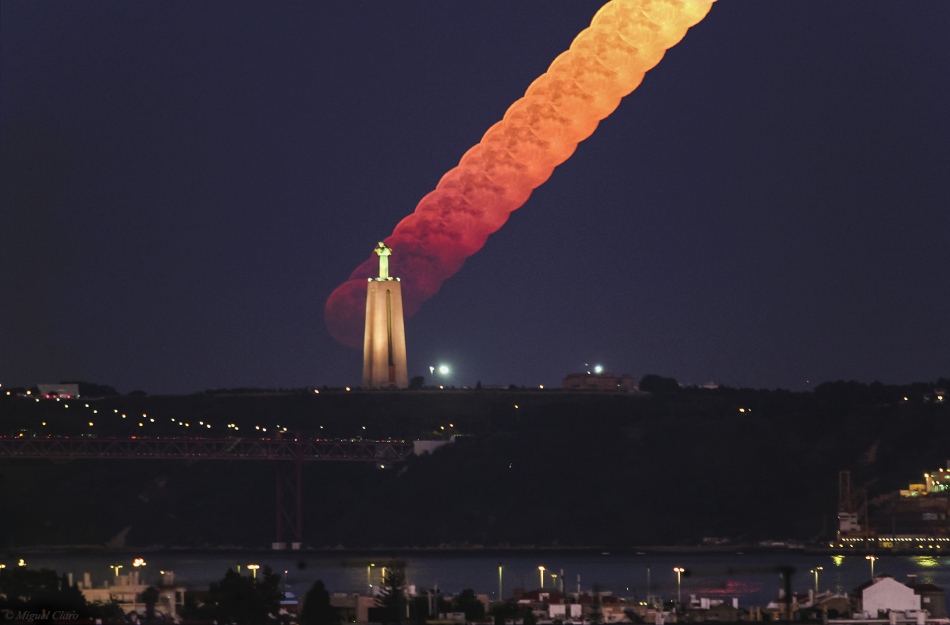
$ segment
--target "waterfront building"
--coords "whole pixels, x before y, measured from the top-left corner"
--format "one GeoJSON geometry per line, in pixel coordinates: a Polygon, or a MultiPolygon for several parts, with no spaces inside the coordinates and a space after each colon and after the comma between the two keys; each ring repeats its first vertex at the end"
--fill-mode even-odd
{"type": "Polygon", "coordinates": [[[342,618],[344,623],[368,623],[371,609],[377,607],[377,596],[369,596],[353,593],[332,593],[330,597],[331,606],[336,609],[338,613],[342,618]]]}
{"type": "Polygon", "coordinates": [[[947,467],[923,473],[923,481],[910,483],[907,488],[884,494],[869,502],[866,487],[859,489],[860,497],[852,496],[850,490],[850,473],[842,470],[839,480],[840,495],[838,540],[830,546],[868,548],[950,550],[950,460],[947,467]]]}
{"type": "Polygon", "coordinates": [[[918,612],[921,608],[921,597],[915,593],[914,589],[887,576],[880,576],[856,589],[855,596],[856,611],[863,613],[868,618],[875,619],[892,612],[918,612]]]}
{"type": "MultiPolygon", "coordinates": [[[[702,622],[721,622],[735,623],[741,620],[746,620],[746,614],[738,607],[737,602],[729,603],[722,601],[718,601],[714,603],[710,602],[707,608],[699,608],[696,620],[702,622]]],[[[691,617],[694,610],[690,610],[691,617]]]]}
{"type": "Polygon", "coordinates": [[[907,585],[920,597],[921,605],[921,609],[926,610],[932,619],[947,619],[945,591],[935,585],[918,581],[917,575],[909,575],[907,585]]]}
{"type": "MultiPolygon", "coordinates": [[[[107,582],[97,588],[93,587],[89,573],[85,573],[82,581],[78,585],[87,602],[107,605],[115,601],[125,614],[131,615],[136,614],[143,618],[147,609],[142,597],[144,591],[151,585],[141,582],[138,570],[128,574],[116,576],[111,584],[107,582]]],[[[161,583],[154,585],[159,592],[159,597],[155,607],[156,614],[173,623],[184,604],[186,588],[175,584],[173,571],[162,571],[161,583]]]]}

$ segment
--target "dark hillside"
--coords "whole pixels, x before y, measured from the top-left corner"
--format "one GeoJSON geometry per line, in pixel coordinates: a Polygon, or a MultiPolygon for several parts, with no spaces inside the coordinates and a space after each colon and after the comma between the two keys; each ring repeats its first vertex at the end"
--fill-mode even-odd
{"type": "MultiPolygon", "coordinates": [[[[708,535],[748,541],[769,538],[814,539],[833,533],[839,469],[852,469],[855,485],[876,478],[876,491],[899,489],[947,461],[950,436],[950,404],[929,399],[935,384],[900,387],[832,382],[811,393],[725,389],[689,389],[648,397],[512,390],[496,391],[213,393],[168,397],[135,396],[63,401],[0,397],[0,426],[4,435],[272,437],[279,428],[319,438],[430,438],[454,436],[454,444],[385,471],[368,464],[315,463],[305,466],[305,542],[314,547],[555,546],[624,547],[657,544],[695,544],[708,535]]],[[[267,545],[274,537],[274,465],[262,462],[74,461],[0,460],[0,545],[104,544],[111,540],[139,546],[267,545]]]]}

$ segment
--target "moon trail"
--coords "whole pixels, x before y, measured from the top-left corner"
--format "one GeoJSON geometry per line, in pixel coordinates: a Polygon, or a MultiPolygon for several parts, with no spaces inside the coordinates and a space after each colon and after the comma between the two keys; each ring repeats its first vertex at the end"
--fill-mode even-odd
{"type": "MultiPolygon", "coordinates": [[[[592,135],[600,121],[612,113],[622,98],[636,89],[646,73],[661,60],[666,50],[682,40],[689,28],[705,18],[714,0],[613,0],[604,5],[572,43],[505,113],[503,119],[488,129],[480,142],[465,153],[457,166],[446,173],[433,191],[422,198],[413,213],[404,218],[384,241],[393,251],[394,274],[401,277],[405,315],[410,316],[440,289],[442,282],[459,271],[466,259],[484,246],[488,236],[503,226],[511,212],[523,206],[533,189],[547,181],[555,167],[569,158],[579,142],[592,135]]],[[[343,345],[362,348],[367,279],[375,275],[376,259],[374,254],[353,271],[348,280],[335,289],[325,305],[325,317],[329,333],[343,345]]]]}

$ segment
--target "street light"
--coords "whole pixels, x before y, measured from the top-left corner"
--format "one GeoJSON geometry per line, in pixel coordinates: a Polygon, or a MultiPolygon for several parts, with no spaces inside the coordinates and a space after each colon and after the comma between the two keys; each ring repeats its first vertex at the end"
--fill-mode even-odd
{"type": "Polygon", "coordinates": [[[823,570],[823,567],[819,566],[809,571],[814,574],[815,586],[815,594],[817,595],[819,591],[819,571],[823,570]]]}
{"type": "Polygon", "coordinates": [[[540,586],[542,590],[544,587],[544,571],[546,570],[544,566],[539,566],[538,569],[539,569],[540,579],[540,586]]]}
{"type": "Polygon", "coordinates": [[[109,569],[110,568],[115,570],[115,576],[118,577],[119,575],[119,569],[123,568],[123,565],[110,565],[109,569]]]}
{"type": "Polygon", "coordinates": [[[257,571],[260,567],[260,565],[256,564],[248,564],[247,567],[250,570],[252,570],[252,578],[256,580],[256,575],[257,571]]]}
{"type": "Polygon", "coordinates": [[[873,555],[868,555],[867,554],[866,559],[870,561],[871,574],[871,578],[873,581],[874,577],[874,562],[878,559],[879,559],[877,556],[873,555]]]}
{"type": "Polygon", "coordinates": [[[371,563],[367,565],[367,584],[369,588],[372,588],[371,577],[371,567],[375,567],[375,563],[371,563]]]}
{"type": "Polygon", "coordinates": [[[681,604],[681,576],[685,569],[681,567],[674,567],[674,571],[677,575],[677,595],[678,601],[677,599],[678,604],[681,604]]]}
{"type": "Polygon", "coordinates": [[[504,600],[503,593],[503,565],[500,561],[498,564],[498,581],[499,585],[498,600],[503,601],[504,600]]]}
{"type": "MultiPolygon", "coordinates": [[[[137,614],[137,599],[139,582],[138,577],[137,571],[134,577],[132,590],[133,596],[133,613],[137,614]]],[[[140,567],[146,566],[146,563],[143,558],[135,558],[132,563],[133,567],[137,569],[140,567]]]]}

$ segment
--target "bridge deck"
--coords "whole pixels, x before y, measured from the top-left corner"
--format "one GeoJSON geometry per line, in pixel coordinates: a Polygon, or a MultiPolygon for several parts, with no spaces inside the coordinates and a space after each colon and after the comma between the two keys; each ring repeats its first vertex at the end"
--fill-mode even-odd
{"type": "Polygon", "coordinates": [[[122,459],[255,460],[348,461],[401,461],[413,452],[413,443],[405,441],[343,441],[276,439],[216,439],[208,438],[192,439],[170,438],[24,438],[0,438],[0,459],[24,458],[71,459],[122,459]]]}

